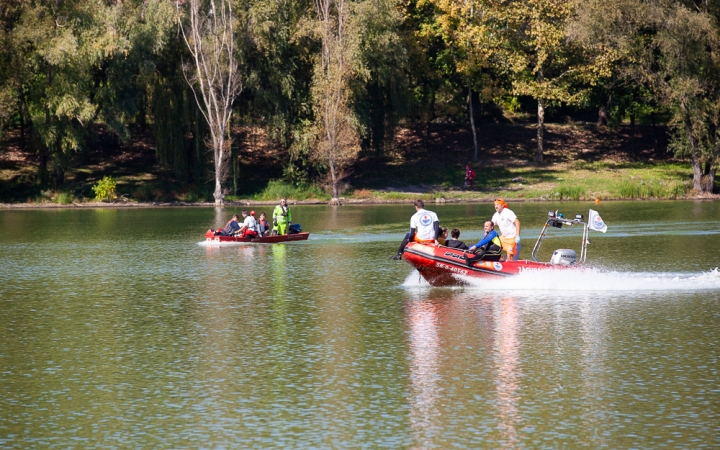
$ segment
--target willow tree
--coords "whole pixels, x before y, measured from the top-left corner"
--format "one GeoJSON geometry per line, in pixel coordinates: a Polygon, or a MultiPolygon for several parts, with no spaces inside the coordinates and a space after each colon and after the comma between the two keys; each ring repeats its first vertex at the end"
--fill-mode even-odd
{"type": "Polygon", "coordinates": [[[693,173],[693,190],[702,193],[712,193],[720,150],[720,52],[720,28],[716,20],[705,11],[667,3],[665,8],[659,8],[650,16],[657,32],[646,56],[654,56],[643,63],[661,100],[674,111],[674,127],[676,132],[671,147],[680,155],[690,155],[693,173]]]}
{"type": "Polygon", "coordinates": [[[617,67],[617,76],[633,84],[639,84],[650,89],[654,100],[674,114],[670,125],[674,131],[669,148],[679,156],[690,158],[693,172],[693,189],[699,193],[712,193],[720,152],[720,28],[718,21],[720,10],[708,2],[684,5],[673,0],[659,0],[652,2],[641,0],[586,0],[574,26],[574,34],[587,42],[601,43],[608,52],[616,52],[622,62],[617,67]]]}
{"type": "Polygon", "coordinates": [[[350,15],[350,2],[346,0],[316,0],[318,31],[322,42],[320,55],[316,64],[313,77],[312,98],[315,120],[311,130],[313,137],[311,145],[311,156],[327,165],[332,200],[331,204],[339,204],[339,185],[350,165],[355,161],[360,150],[360,135],[356,126],[350,103],[351,90],[349,83],[354,74],[353,62],[357,53],[357,35],[353,33],[350,15]]]}
{"type": "Polygon", "coordinates": [[[63,185],[66,167],[72,154],[83,150],[89,130],[89,125],[103,121],[99,115],[101,98],[97,96],[94,77],[97,68],[107,62],[123,44],[114,31],[101,22],[100,17],[112,16],[105,21],[112,22],[113,8],[89,2],[56,0],[48,2],[22,2],[17,5],[15,16],[5,44],[9,46],[11,53],[8,61],[13,69],[5,87],[12,86],[16,92],[19,115],[29,132],[31,146],[38,155],[38,177],[41,185],[47,184],[51,179],[48,167],[52,172],[53,185],[63,185]]]}
{"type": "Polygon", "coordinates": [[[235,24],[231,0],[189,0],[183,5],[178,1],[177,11],[179,26],[185,43],[193,60],[183,63],[185,78],[208,125],[210,137],[207,144],[213,153],[215,186],[213,195],[217,206],[222,205],[226,192],[223,184],[228,174],[232,140],[228,136],[233,103],[242,89],[239,67],[235,56],[235,24]]]}

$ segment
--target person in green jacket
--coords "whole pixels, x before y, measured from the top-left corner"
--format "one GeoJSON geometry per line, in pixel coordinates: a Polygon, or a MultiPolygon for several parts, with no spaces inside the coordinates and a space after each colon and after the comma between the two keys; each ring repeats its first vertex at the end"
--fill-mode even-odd
{"type": "Polygon", "coordinates": [[[273,212],[273,234],[279,234],[283,235],[287,234],[290,225],[292,220],[291,213],[287,204],[286,198],[281,198],[280,205],[276,206],[273,212]]]}

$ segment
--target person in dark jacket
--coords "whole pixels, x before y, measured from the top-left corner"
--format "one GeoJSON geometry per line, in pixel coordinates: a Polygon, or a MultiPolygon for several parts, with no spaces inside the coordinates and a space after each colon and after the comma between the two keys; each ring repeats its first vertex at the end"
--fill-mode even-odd
{"type": "Polygon", "coordinates": [[[239,217],[236,213],[230,220],[223,229],[219,229],[213,234],[224,236],[232,236],[240,230],[240,224],[238,223],[239,217]]]}
{"type": "Polygon", "coordinates": [[[467,245],[462,241],[459,240],[460,230],[454,227],[451,232],[451,239],[448,239],[445,244],[447,247],[459,249],[464,250],[468,249],[467,245]]]}

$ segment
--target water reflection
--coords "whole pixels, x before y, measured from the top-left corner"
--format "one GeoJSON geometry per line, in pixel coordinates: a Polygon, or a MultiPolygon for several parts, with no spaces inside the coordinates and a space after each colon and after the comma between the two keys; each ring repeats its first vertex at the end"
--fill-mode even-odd
{"type": "Polygon", "coordinates": [[[429,300],[409,302],[406,306],[406,319],[409,330],[409,339],[411,363],[410,368],[410,377],[412,388],[410,419],[411,426],[416,436],[415,441],[426,446],[439,431],[439,421],[440,413],[437,403],[441,396],[439,382],[441,377],[439,373],[440,342],[439,333],[439,315],[443,313],[444,306],[429,300]]]}
{"type": "Polygon", "coordinates": [[[471,393],[477,402],[483,402],[488,406],[479,417],[476,413],[469,413],[476,427],[494,436],[496,441],[506,447],[516,447],[521,443],[519,434],[522,372],[518,298],[512,297],[495,298],[491,296],[471,297],[462,291],[453,292],[428,289],[423,292],[414,289],[412,298],[407,301],[405,307],[410,363],[411,394],[410,399],[410,422],[418,448],[427,448],[439,445],[442,441],[441,434],[448,424],[445,416],[454,401],[466,402],[471,393]],[[480,366],[485,371],[477,371],[480,366]]]}
{"type": "Polygon", "coordinates": [[[496,305],[497,327],[495,331],[495,360],[497,373],[495,382],[498,402],[498,426],[501,436],[500,441],[506,447],[513,448],[518,445],[518,439],[517,426],[520,419],[518,412],[518,405],[520,401],[520,387],[519,382],[522,375],[520,371],[520,347],[518,318],[519,314],[517,300],[511,296],[500,300],[496,305]]]}
{"type": "Polygon", "coordinates": [[[607,338],[607,330],[605,324],[605,309],[599,308],[586,298],[581,304],[579,309],[580,317],[580,333],[582,340],[582,389],[583,408],[582,415],[583,434],[587,436],[588,444],[598,447],[603,441],[603,429],[606,424],[603,418],[603,404],[602,399],[607,388],[604,375],[608,369],[604,363],[605,354],[607,350],[605,342],[607,338]]]}

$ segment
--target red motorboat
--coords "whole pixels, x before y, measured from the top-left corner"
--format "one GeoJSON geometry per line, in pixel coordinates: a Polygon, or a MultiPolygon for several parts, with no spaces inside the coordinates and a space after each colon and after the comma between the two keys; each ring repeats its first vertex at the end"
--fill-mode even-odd
{"type": "Polygon", "coordinates": [[[516,275],[529,271],[561,270],[575,267],[585,262],[588,239],[588,225],[584,221],[582,215],[577,215],[574,220],[565,219],[562,214],[550,212],[532,253],[532,260],[503,261],[478,261],[467,264],[464,255],[464,251],[439,245],[411,242],[405,248],[402,258],[411,265],[433,286],[444,286],[464,284],[463,277],[498,278],[516,275]],[[583,234],[580,258],[578,259],[575,251],[570,249],[561,249],[555,250],[549,262],[538,262],[537,255],[541,245],[550,227],[560,228],[564,225],[583,225],[583,234]]]}
{"type": "Polygon", "coordinates": [[[302,232],[293,234],[281,235],[258,237],[254,238],[223,235],[215,235],[214,230],[207,230],[205,237],[206,242],[217,243],[276,243],[307,240],[310,234],[309,232],[302,232]]]}

